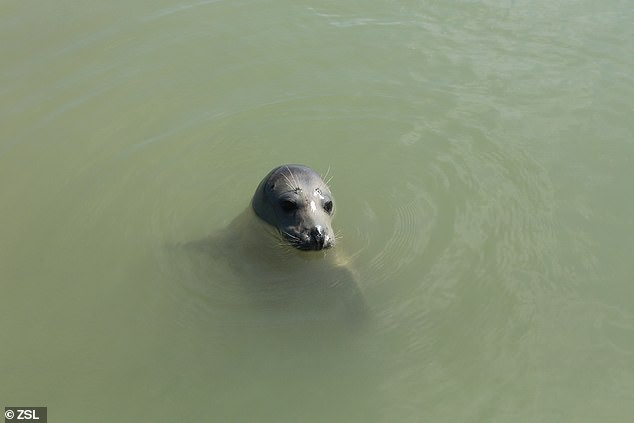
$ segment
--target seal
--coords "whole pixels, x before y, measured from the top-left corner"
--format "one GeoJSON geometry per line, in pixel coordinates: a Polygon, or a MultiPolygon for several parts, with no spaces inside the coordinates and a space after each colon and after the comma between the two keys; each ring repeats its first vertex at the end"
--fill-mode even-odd
{"type": "Polygon", "coordinates": [[[292,246],[300,250],[320,250],[334,247],[335,239],[331,223],[335,211],[332,195],[327,185],[315,171],[303,165],[283,165],[275,168],[264,177],[257,188],[251,204],[256,215],[265,222],[277,229],[282,237],[292,246]]]}
{"type": "Polygon", "coordinates": [[[274,168],[261,181],[256,189],[249,206],[226,227],[206,239],[188,244],[213,255],[216,260],[227,263],[240,282],[255,301],[267,310],[292,310],[292,320],[344,320],[356,327],[365,320],[365,301],[358,283],[358,275],[350,265],[350,259],[335,248],[336,238],[332,223],[335,212],[335,202],[330,189],[319,174],[307,166],[296,164],[286,164],[274,168]]]}

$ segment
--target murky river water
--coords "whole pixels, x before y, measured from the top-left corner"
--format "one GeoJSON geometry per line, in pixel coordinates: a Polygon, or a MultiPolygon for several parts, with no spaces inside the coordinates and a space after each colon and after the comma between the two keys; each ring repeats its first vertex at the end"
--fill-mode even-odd
{"type": "Polygon", "coordinates": [[[634,8],[629,1],[229,1],[63,1],[3,0],[0,8],[0,405],[48,406],[48,421],[467,422],[626,422],[634,416],[634,194],[634,8]],[[217,261],[169,248],[216,232],[246,208],[260,179],[275,165],[300,162],[333,176],[331,187],[337,201],[336,228],[343,236],[336,248],[351,257],[367,301],[371,323],[355,333],[298,321],[280,323],[276,316],[224,303],[213,287],[232,279],[231,271],[217,261]]]}

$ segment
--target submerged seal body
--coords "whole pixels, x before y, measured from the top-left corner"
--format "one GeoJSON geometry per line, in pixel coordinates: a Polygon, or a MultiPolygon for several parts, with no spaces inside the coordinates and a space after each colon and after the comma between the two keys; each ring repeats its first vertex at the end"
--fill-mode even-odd
{"type": "Polygon", "coordinates": [[[256,303],[263,304],[266,310],[292,310],[292,320],[306,320],[309,315],[311,320],[343,320],[357,325],[365,314],[365,303],[357,281],[357,274],[349,267],[349,262],[335,247],[336,239],[332,224],[335,208],[334,199],[330,190],[319,174],[307,166],[290,164],[276,167],[267,174],[258,185],[249,206],[226,227],[206,240],[194,242],[198,250],[203,249],[232,268],[234,273],[256,303]]]}

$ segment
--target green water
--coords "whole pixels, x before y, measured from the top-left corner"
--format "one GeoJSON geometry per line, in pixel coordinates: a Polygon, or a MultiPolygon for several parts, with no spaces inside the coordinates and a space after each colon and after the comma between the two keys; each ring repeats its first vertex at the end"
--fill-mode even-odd
{"type": "Polygon", "coordinates": [[[629,1],[363,1],[59,1],[2,0],[0,10],[0,406],[47,406],[50,422],[173,421],[268,422],[626,422],[634,416],[634,195],[631,187],[634,180],[634,8],[629,1]],[[355,334],[296,322],[283,322],[245,308],[228,307],[209,288],[231,277],[220,263],[174,255],[168,245],[198,239],[225,226],[246,207],[258,182],[270,168],[284,162],[302,162],[330,175],[337,204],[336,229],[344,236],[336,248],[354,258],[372,321],[355,334]]]}

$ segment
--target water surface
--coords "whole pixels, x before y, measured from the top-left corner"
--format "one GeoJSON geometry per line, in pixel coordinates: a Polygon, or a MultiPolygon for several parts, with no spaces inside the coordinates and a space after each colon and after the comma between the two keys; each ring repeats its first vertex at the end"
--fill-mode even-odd
{"type": "Polygon", "coordinates": [[[634,10],[629,2],[548,1],[213,1],[42,2],[5,0],[0,7],[0,272],[1,402],[5,405],[47,406],[51,421],[146,421],[373,422],[623,422],[634,416],[634,303],[632,253],[634,249],[633,142],[634,76],[634,10]],[[358,271],[372,319],[364,330],[352,333],[302,321],[286,321],[225,302],[217,284],[233,280],[229,270],[216,261],[174,253],[168,246],[197,239],[219,230],[246,208],[258,182],[272,167],[285,162],[304,163],[329,176],[337,204],[335,227],[344,236],[337,246],[358,271]]]}

